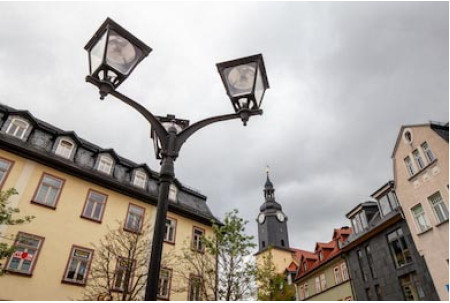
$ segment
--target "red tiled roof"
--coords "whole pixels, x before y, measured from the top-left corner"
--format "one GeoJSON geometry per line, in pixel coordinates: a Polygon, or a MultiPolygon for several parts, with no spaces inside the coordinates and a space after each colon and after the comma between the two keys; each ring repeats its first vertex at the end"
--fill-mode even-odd
{"type": "Polygon", "coordinates": [[[289,272],[296,272],[298,268],[297,264],[293,262],[291,262],[291,264],[285,269],[289,272]]]}
{"type": "Polygon", "coordinates": [[[338,241],[343,241],[351,234],[352,230],[351,228],[334,228],[333,239],[329,242],[325,243],[317,242],[316,244],[315,253],[305,251],[301,256],[299,260],[299,264],[297,273],[295,279],[298,279],[309,273],[313,271],[327,261],[341,253],[341,249],[339,248],[338,241]],[[319,261],[319,253],[322,252],[323,259],[319,261]],[[303,265],[305,261],[307,268],[305,272],[303,265]]]}

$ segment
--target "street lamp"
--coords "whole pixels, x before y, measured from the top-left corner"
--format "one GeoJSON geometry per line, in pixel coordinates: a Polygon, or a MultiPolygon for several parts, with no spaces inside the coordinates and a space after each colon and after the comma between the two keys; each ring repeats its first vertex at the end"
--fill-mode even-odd
{"type": "Polygon", "coordinates": [[[184,142],[196,131],[212,123],[234,119],[241,119],[246,124],[250,116],[263,114],[260,108],[265,89],[269,88],[262,55],[258,55],[216,64],[236,113],[212,117],[197,122],[189,126],[189,120],[176,119],[174,115],[168,115],[164,117],[157,117],[137,102],[117,91],[117,87],[126,79],[137,65],[151,52],[151,48],[146,45],[108,17],[84,48],[89,52],[89,74],[85,80],[99,88],[100,96],[102,100],[109,94],[134,108],[145,117],[151,126],[151,135],[154,141],[156,158],[161,160],[161,166],[159,178],[159,191],[150,262],[148,271],[145,300],[154,302],[157,298],[159,276],[168,201],[169,187],[175,178],[174,163],[184,142]]]}

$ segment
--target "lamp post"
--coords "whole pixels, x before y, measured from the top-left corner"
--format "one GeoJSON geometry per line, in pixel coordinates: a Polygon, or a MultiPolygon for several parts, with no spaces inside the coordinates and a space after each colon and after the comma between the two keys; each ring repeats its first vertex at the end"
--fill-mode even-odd
{"type": "Polygon", "coordinates": [[[231,100],[235,113],[208,118],[190,125],[188,120],[176,119],[174,115],[169,115],[162,117],[155,116],[137,102],[117,91],[118,86],[126,79],[137,65],[153,50],[108,17],[90,40],[85,47],[89,55],[89,74],[85,80],[99,88],[101,101],[109,94],[134,108],[145,117],[150,124],[152,137],[154,141],[156,158],[161,160],[159,191],[150,262],[148,271],[145,300],[154,302],[157,298],[158,285],[168,200],[169,186],[175,180],[174,163],[184,142],[194,133],[207,125],[218,122],[235,119],[241,119],[245,126],[250,116],[263,114],[260,108],[265,91],[269,86],[262,56],[261,54],[226,62],[218,63],[217,67],[228,95],[231,100]]]}

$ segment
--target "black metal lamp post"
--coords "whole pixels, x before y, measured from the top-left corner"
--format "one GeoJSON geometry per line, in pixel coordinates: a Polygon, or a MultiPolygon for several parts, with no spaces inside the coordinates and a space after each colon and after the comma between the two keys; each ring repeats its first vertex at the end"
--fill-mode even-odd
{"type": "Polygon", "coordinates": [[[174,115],[168,115],[164,117],[157,117],[138,103],[117,91],[117,87],[127,78],[135,67],[151,52],[151,48],[146,45],[108,17],[85,47],[89,54],[89,68],[90,74],[86,77],[86,81],[91,83],[99,88],[100,96],[102,100],[109,94],[115,97],[134,108],[145,117],[150,124],[152,137],[154,141],[156,158],[161,160],[161,165],[159,185],[159,193],[152,245],[151,257],[148,272],[145,300],[154,302],[157,298],[159,276],[168,201],[169,186],[175,180],[174,163],[184,142],[196,131],[212,123],[234,119],[241,119],[246,124],[250,116],[262,114],[261,105],[265,90],[269,87],[262,55],[257,55],[217,64],[221,77],[236,113],[208,118],[190,125],[188,120],[176,119],[174,115]]]}

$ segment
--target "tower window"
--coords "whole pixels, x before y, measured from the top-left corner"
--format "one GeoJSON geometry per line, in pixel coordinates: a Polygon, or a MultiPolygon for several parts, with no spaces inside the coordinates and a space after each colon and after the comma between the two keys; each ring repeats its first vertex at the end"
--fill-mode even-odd
{"type": "Polygon", "coordinates": [[[284,247],[285,245],[285,243],[283,239],[281,241],[281,246],[284,247]]]}
{"type": "Polygon", "coordinates": [[[265,245],[265,241],[262,241],[262,246],[264,249],[265,245]]]}

